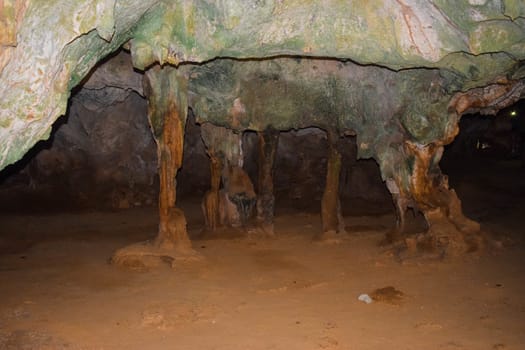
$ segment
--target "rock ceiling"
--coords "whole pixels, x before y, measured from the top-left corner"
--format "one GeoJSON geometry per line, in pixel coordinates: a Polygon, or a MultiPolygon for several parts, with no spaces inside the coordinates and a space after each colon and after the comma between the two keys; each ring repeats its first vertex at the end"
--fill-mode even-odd
{"type": "MultiPolygon", "coordinates": [[[[329,1],[288,0],[192,0],[83,0],[79,1],[51,0],[0,0],[0,154],[0,169],[17,160],[39,140],[47,137],[55,120],[65,112],[71,89],[80,83],[99,61],[122,46],[130,51],[136,68],[144,70],[156,63],[184,66],[188,63],[208,62],[218,57],[245,59],[283,56],[336,58],[340,61],[305,63],[298,74],[296,61],[290,60],[239,63],[238,67],[230,61],[217,61],[208,66],[197,67],[195,75],[203,84],[194,83],[194,92],[204,93],[195,97],[196,107],[209,112],[207,116],[225,124],[223,109],[209,108],[235,101],[235,79],[243,86],[241,101],[254,94],[255,85],[245,79],[263,71],[279,70],[279,78],[274,83],[261,73],[256,80],[278,90],[290,86],[290,102],[274,101],[284,116],[264,114],[274,123],[286,127],[298,125],[296,97],[310,99],[333,93],[333,100],[318,99],[320,105],[304,106],[321,125],[335,125],[361,131],[360,121],[370,117],[377,98],[388,97],[379,112],[403,126],[418,142],[429,143],[451,132],[443,119],[450,118],[448,107],[453,104],[458,115],[469,110],[494,110],[521,97],[525,69],[521,63],[525,58],[525,4],[521,0],[417,1],[413,0],[329,1]],[[208,77],[214,81],[221,73],[211,67],[229,70],[225,86],[210,86],[208,77]],[[332,69],[340,69],[344,74],[334,74],[332,69]],[[280,118],[293,118],[284,124],[280,118]],[[312,74],[314,64],[319,68],[312,74]]],[[[255,110],[266,102],[260,98],[252,106],[245,104],[251,114],[249,127],[261,122],[255,110]]]]}

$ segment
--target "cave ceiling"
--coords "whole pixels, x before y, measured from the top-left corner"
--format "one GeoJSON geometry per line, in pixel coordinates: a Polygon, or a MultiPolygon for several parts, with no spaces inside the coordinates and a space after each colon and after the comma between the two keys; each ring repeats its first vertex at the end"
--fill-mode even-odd
{"type": "Polygon", "coordinates": [[[38,140],[48,138],[54,120],[65,113],[71,90],[82,82],[99,61],[122,47],[130,51],[134,67],[144,71],[158,63],[176,66],[189,76],[189,102],[200,119],[240,129],[262,130],[269,125],[282,129],[297,128],[313,125],[342,132],[351,131],[358,135],[361,156],[373,156],[379,140],[382,148],[406,138],[418,143],[448,142],[455,132],[458,116],[465,111],[488,109],[490,113],[523,95],[525,47],[525,3],[520,0],[418,1],[414,0],[330,1],[289,0],[192,0],[165,1],[157,0],[0,0],[0,169],[21,158],[38,140]],[[231,113],[235,106],[240,113],[231,113]]]}

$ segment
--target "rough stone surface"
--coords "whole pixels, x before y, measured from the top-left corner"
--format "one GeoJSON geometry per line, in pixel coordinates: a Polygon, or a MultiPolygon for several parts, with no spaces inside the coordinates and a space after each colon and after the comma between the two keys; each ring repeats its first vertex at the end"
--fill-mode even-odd
{"type": "Polygon", "coordinates": [[[9,46],[1,42],[0,51],[0,62],[6,62],[0,73],[0,92],[2,99],[0,110],[0,136],[2,143],[0,154],[0,169],[18,159],[39,140],[49,137],[52,125],[57,118],[65,113],[70,90],[83,79],[99,60],[118,49],[122,44],[130,38],[130,30],[147,9],[155,2],[151,1],[125,1],[99,0],[72,2],[55,0],[42,2],[42,1],[15,2],[14,11],[4,12],[9,19],[20,17],[18,21],[8,20],[17,26],[17,41],[9,46]],[[24,4],[28,8],[23,12],[24,4]],[[9,56],[6,61],[4,54],[9,56]]]}
{"type": "Polygon", "coordinates": [[[523,38],[525,25],[523,5],[520,0],[463,2],[459,5],[448,1],[421,2],[413,0],[333,1],[319,3],[301,0],[291,1],[252,1],[128,0],[38,1],[34,0],[2,1],[0,20],[2,35],[0,39],[0,136],[0,169],[20,158],[36,141],[48,137],[53,122],[65,112],[70,90],[82,80],[100,59],[115,51],[129,40],[135,66],[144,70],[156,62],[176,64],[189,61],[202,62],[221,56],[244,58],[283,55],[302,55],[350,59],[363,64],[376,64],[396,69],[422,67],[442,69],[448,92],[483,86],[506,74],[516,79],[522,78],[524,72],[517,67],[525,55],[523,38]]]}
{"type": "Polygon", "coordinates": [[[142,92],[142,74],[133,72],[129,54],[121,53],[99,67],[71,98],[66,116],[57,124],[50,140],[35,149],[34,158],[28,160],[27,166],[17,175],[19,182],[28,181],[33,194],[49,191],[58,197],[63,196],[71,200],[70,206],[90,206],[124,208],[140,205],[150,205],[155,202],[158,190],[158,182],[156,172],[157,165],[155,145],[147,120],[146,100],[135,92],[142,92]]]}
{"type": "MultiPolygon", "coordinates": [[[[8,3],[0,21],[6,29],[0,40],[0,94],[3,98],[0,107],[0,169],[19,158],[38,140],[48,136],[52,124],[65,110],[69,94],[101,59],[123,47],[131,52],[134,67],[146,71],[144,93],[148,101],[148,120],[156,142],[160,189],[159,198],[160,224],[154,247],[190,249],[184,213],[176,207],[176,176],[183,163],[184,135],[189,106],[199,121],[236,134],[234,146],[225,138],[207,144],[211,159],[210,145],[225,156],[222,181],[229,194],[242,192],[228,189],[239,176],[224,176],[224,170],[242,172],[242,184],[252,183],[243,168],[242,132],[248,131],[263,132],[271,128],[281,131],[318,127],[329,135],[330,154],[322,203],[323,230],[327,231],[344,230],[338,193],[342,157],[337,145],[343,135],[356,135],[358,158],[375,158],[395,203],[399,221],[398,230],[402,230],[406,209],[415,208],[423,213],[429,228],[429,241],[438,248],[443,241],[455,254],[470,250],[466,237],[479,231],[479,225],[463,215],[460,200],[439,167],[444,147],[456,137],[460,116],[470,112],[492,114],[525,96],[525,22],[522,5],[513,1],[471,1],[454,4],[447,1],[383,0],[341,2],[337,0],[319,3],[302,0],[290,1],[267,1],[149,0],[86,0],[72,4],[59,0],[8,3]]],[[[86,86],[85,107],[96,111],[96,104],[112,105],[126,99],[129,88],[141,92],[138,74],[103,69],[93,74],[93,85],[86,86]]],[[[103,139],[112,139],[105,132],[113,128],[107,126],[101,134],[103,139]]],[[[257,200],[251,186],[249,202],[257,200]]]]}
{"type": "Polygon", "coordinates": [[[334,130],[341,134],[348,133],[357,134],[358,158],[374,158],[379,162],[384,180],[395,176],[400,179],[402,185],[407,188],[410,174],[409,166],[405,161],[406,155],[402,150],[404,140],[408,139],[421,144],[436,143],[443,144],[452,139],[457,131],[458,114],[445,112],[450,98],[445,91],[446,80],[440,74],[439,70],[408,70],[397,73],[383,68],[372,66],[364,67],[349,62],[345,63],[327,60],[311,60],[283,58],[257,62],[236,62],[229,60],[222,60],[191,69],[190,93],[192,107],[199,121],[207,121],[239,129],[263,130],[270,126],[281,130],[298,129],[313,126],[326,130],[334,130]]]}

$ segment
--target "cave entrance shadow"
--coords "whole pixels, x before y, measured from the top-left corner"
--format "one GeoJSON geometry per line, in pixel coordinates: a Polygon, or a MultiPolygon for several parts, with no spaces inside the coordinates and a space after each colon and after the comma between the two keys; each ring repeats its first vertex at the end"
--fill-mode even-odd
{"type": "Polygon", "coordinates": [[[444,172],[448,175],[451,186],[455,188],[462,201],[465,214],[482,224],[483,228],[491,232],[501,231],[501,227],[509,228],[509,232],[517,232],[525,212],[525,100],[520,100],[514,105],[501,110],[496,116],[468,115],[462,117],[459,125],[460,131],[455,140],[446,147],[441,164],[444,172]]]}

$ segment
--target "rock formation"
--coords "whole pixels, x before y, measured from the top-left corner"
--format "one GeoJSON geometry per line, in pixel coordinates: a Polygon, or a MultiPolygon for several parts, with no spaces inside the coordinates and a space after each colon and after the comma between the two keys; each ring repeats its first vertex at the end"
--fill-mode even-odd
{"type": "MultiPolygon", "coordinates": [[[[149,118],[157,147],[160,182],[160,216],[159,235],[154,242],[117,253],[115,260],[130,255],[178,257],[192,255],[183,213],[176,205],[176,176],[182,162],[186,117],[189,106],[199,122],[226,129],[239,135],[246,131],[258,132],[260,149],[259,198],[245,181],[241,191],[229,190],[230,180],[243,173],[242,165],[225,155],[236,150],[233,146],[219,155],[223,142],[206,142],[211,161],[212,187],[204,201],[208,226],[212,229],[217,223],[216,209],[220,207],[217,183],[219,168],[227,196],[244,219],[252,203],[258,202],[258,219],[272,232],[272,164],[277,140],[274,132],[316,127],[326,131],[330,150],[322,206],[323,228],[327,231],[343,231],[338,194],[341,159],[338,142],[342,135],[356,135],[359,158],[375,158],[397,207],[399,232],[403,231],[405,210],[412,206],[424,214],[430,230],[424,240],[435,246],[444,245],[455,253],[462,253],[471,247],[480,226],[463,216],[460,201],[439,168],[443,147],[454,139],[462,114],[474,112],[493,114],[525,95],[525,5],[519,0],[470,0],[461,4],[441,1],[389,0],[330,2],[280,1],[100,0],[69,2],[62,0],[47,1],[0,1],[0,169],[22,157],[38,140],[47,138],[56,119],[65,112],[71,90],[83,80],[101,59],[122,48],[130,51],[134,67],[146,72],[145,94],[148,100],[149,118]]],[[[141,90],[136,82],[130,88],[141,90]]]]}

